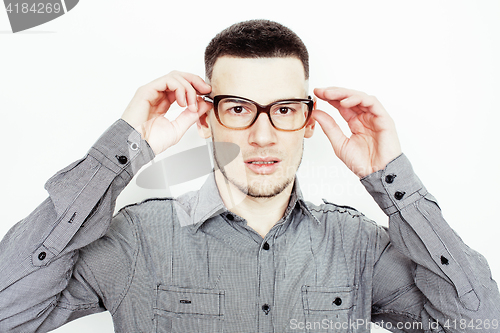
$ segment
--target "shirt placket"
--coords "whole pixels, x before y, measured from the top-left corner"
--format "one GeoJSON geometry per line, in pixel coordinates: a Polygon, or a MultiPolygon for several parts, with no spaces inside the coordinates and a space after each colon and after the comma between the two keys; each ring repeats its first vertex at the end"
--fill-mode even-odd
{"type": "Polygon", "coordinates": [[[274,237],[270,232],[265,237],[260,246],[258,259],[259,275],[259,285],[258,292],[259,290],[258,301],[259,299],[257,314],[258,312],[258,332],[273,332],[274,296],[274,286],[275,282],[274,261],[273,249],[274,245],[274,237]]]}

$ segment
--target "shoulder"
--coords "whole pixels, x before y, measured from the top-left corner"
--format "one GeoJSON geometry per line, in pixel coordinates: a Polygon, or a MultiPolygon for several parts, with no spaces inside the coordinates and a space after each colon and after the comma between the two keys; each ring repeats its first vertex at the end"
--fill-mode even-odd
{"type": "Polygon", "coordinates": [[[135,224],[139,222],[144,223],[144,222],[153,221],[161,217],[172,214],[173,201],[177,201],[173,198],[169,197],[165,197],[163,198],[149,198],[140,202],[132,204],[127,205],[121,208],[115,216],[114,219],[120,219],[124,217],[130,220],[130,223],[135,224]]]}
{"type": "Polygon", "coordinates": [[[339,233],[344,235],[348,238],[370,238],[377,237],[378,233],[386,233],[385,227],[378,224],[364,215],[363,213],[352,207],[343,205],[339,205],[323,199],[323,203],[318,205],[306,201],[307,208],[315,218],[320,222],[315,225],[324,232],[331,233],[339,233]]]}
{"type": "Polygon", "coordinates": [[[356,217],[365,216],[361,212],[352,207],[344,205],[338,205],[326,200],[327,199],[322,199],[323,203],[319,205],[314,204],[306,201],[306,205],[312,210],[319,213],[324,214],[332,213],[339,214],[347,214],[352,217],[356,217]]]}
{"type": "Polygon", "coordinates": [[[375,254],[380,252],[386,247],[390,240],[387,228],[374,222],[356,209],[349,206],[338,205],[323,199],[323,204],[317,205],[308,202],[306,203],[309,210],[320,223],[311,223],[311,238],[318,244],[324,244],[324,248],[318,245],[320,253],[326,253],[333,248],[335,251],[343,251],[344,255],[351,256],[355,260],[369,256],[374,258],[375,254]]]}
{"type": "Polygon", "coordinates": [[[339,222],[343,223],[350,220],[361,220],[371,224],[376,224],[370,220],[362,213],[356,209],[352,207],[344,205],[340,205],[330,202],[323,198],[323,203],[319,205],[309,202],[305,202],[308,209],[317,219],[321,221],[325,221],[326,223],[339,222]]]}

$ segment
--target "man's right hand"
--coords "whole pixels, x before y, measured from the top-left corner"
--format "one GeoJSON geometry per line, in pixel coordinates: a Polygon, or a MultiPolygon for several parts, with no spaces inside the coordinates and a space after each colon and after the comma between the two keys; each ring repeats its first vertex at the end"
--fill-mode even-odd
{"type": "Polygon", "coordinates": [[[211,109],[212,105],[203,101],[199,96],[211,93],[211,87],[198,75],[174,71],[139,88],[124,112],[121,118],[137,130],[148,143],[156,155],[164,151],[178,142],[190,126],[196,122],[201,115],[211,109]],[[182,107],[188,107],[173,121],[169,121],[164,115],[175,101],[182,107]]]}

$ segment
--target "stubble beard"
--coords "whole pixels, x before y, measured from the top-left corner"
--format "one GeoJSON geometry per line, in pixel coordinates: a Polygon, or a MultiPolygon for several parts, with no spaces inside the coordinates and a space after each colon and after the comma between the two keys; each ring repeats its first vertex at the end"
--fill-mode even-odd
{"type": "Polygon", "coordinates": [[[302,143],[302,149],[300,159],[296,169],[292,176],[288,177],[276,184],[263,184],[256,182],[253,184],[249,183],[248,185],[228,175],[225,169],[221,164],[216,152],[215,145],[213,151],[214,159],[216,166],[221,172],[226,181],[230,183],[243,193],[251,197],[256,198],[271,198],[276,196],[285,190],[289,185],[293,183],[295,178],[295,174],[300,166],[302,160],[303,152],[304,145],[302,143]]]}

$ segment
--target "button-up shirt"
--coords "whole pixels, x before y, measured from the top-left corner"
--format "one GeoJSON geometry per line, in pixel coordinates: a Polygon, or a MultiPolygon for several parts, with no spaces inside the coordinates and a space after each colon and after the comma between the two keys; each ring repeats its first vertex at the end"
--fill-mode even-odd
{"type": "Polygon", "coordinates": [[[264,238],[247,225],[246,221],[224,207],[212,173],[199,191],[190,192],[177,198],[155,198],[124,207],[112,218],[116,198],[140,168],[154,157],[150,147],[125,121],[119,120],[104,133],[85,157],[57,173],[45,185],[50,195],[35,211],[11,229],[0,244],[0,332],[45,332],[79,317],[106,310],[111,313],[116,332],[369,332],[372,322],[396,332],[499,332],[500,296],[484,256],[467,247],[445,221],[436,200],[430,195],[414,173],[407,158],[402,154],[383,169],[362,179],[363,184],[389,218],[389,228],[377,225],[355,209],[326,202],[318,206],[305,201],[296,179],[285,215],[271,228],[264,238]]]}

